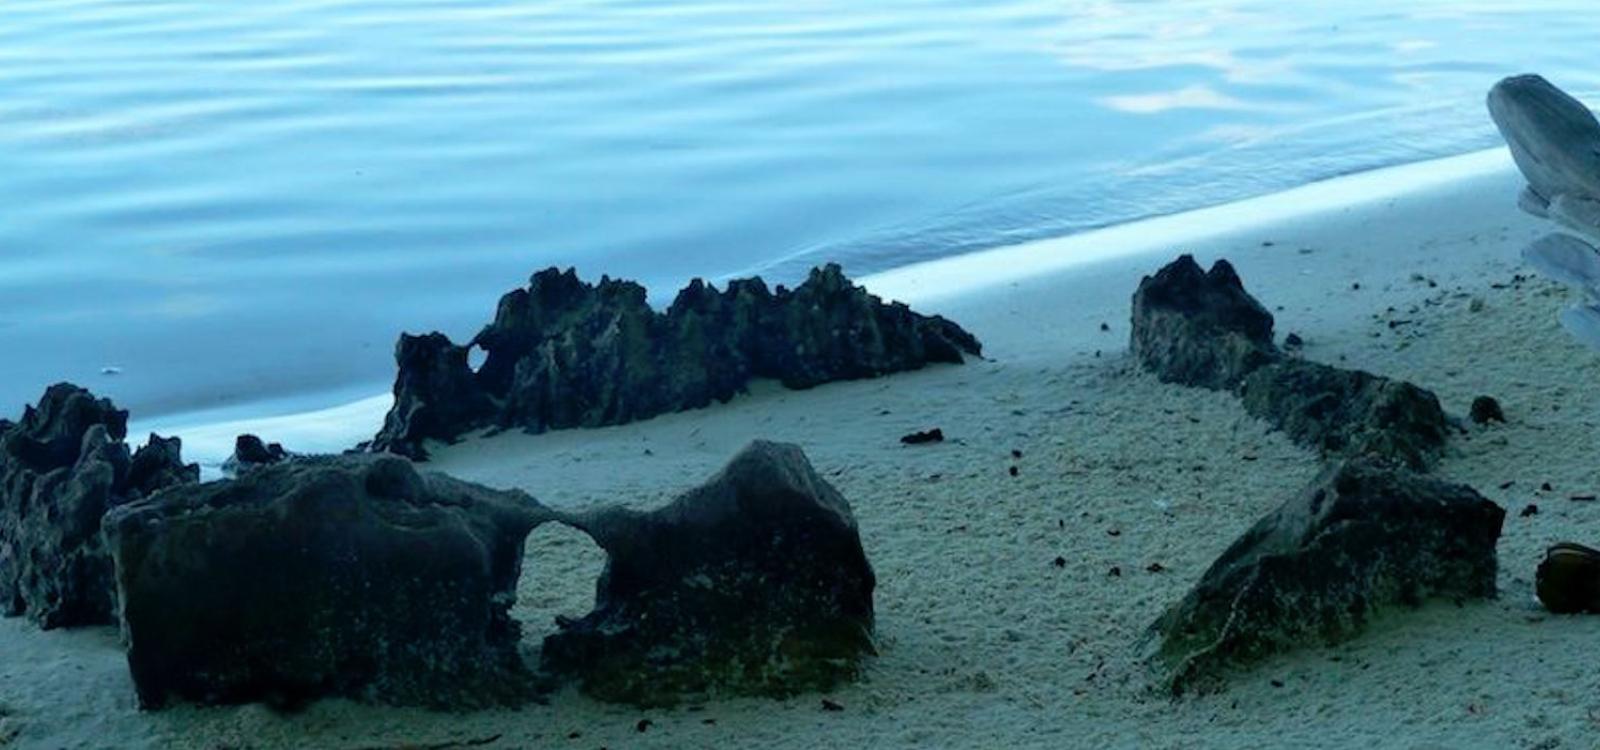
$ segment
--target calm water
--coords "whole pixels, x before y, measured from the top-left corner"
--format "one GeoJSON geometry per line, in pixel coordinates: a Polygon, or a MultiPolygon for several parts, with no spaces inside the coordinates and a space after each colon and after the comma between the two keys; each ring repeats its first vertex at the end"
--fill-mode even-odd
{"type": "Polygon", "coordinates": [[[1265,193],[1335,174],[1487,147],[1495,142],[1481,96],[1503,74],[1535,69],[1582,95],[1600,91],[1600,16],[1589,2],[1260,2],[1029,0],[458,1],[282,0],[276,2],[3,0],[0,4],[0,414],[11,415],[52,381],[68,378],[113,395],[138,416],[291,397],[331,403],[386,388],[396,333],[437,328],[463,338],[491,316],[496,297],[545,264],[641,279],[662,295],[689,277],[758,272],[792,280],[814,262],[839,259],[854,273],[1265,193]]]}

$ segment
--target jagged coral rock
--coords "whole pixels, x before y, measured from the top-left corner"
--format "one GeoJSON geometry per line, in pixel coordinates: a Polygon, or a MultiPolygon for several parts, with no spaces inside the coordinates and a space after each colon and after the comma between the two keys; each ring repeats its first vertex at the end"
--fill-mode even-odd
{"type": "Polygon", "coordinates": [[[1286,432],[1294,441],[1332,457],[1362,456],[1419,469],[1426,468],[1440,454],[1449,432],[1449,422],[1433,393],[1406,382],[1287,357],[1272,342],[1273,317],[1245,288],[1231,265],[1219,259],[1207,273],[1187,254],[1142,280],[1133,299],[1133,322],[1130,347],[1137,362],[1166,382],[1241,392],[1247,411],[1286,432]]]}
{"type": "Polygon", "coordinates": [[[100,534],[102,517],[108,509],[170,486],[198,481],[199,466],[182,464],[180,441],[151,435],[147,444],[132,455],[124,441],[128,413],[74,385],[62,382],[48,388],[37,407],[28,406],[20,422],[0,421],[0,610],[9,616],[26,615],[45,628],[114,623],[115,607],[112,564],[100,534]]]}
{"type": "Polygon", "coordinates": [[[1251,372],[1281,356],[1272,341],[1273,316],[1245,290],[1239,277],[1229,262],[1219,259],[1208,272],[1202,270],[1191,255],[1186,254],[1141,281],[1133,297],[1130,350],[1138,362],[1165,382],[1216,389],[1233,389],[1251,372]]]}
{"type": "Polygon", "coordinates": [[[729,400],[753,378],[773,378],[794,389],[839,380],[874,377],[936,363],[959,363],[982,352],[977,339],[944,318],[919,315],[901,303],[886,303],[849,281],[836,264],[817,269],[798,288],[769,290],[760,279],[733,281],[721,292],[697,280],[681,291],[664,313],[649,308],[644,288],[632,282],[604,278],[595,286],[580,281],[573,270],[548,269],[533,275],[528,288],[511,291],[500,300],[494,320],[463,348],[440,334],[402,337],[397,348],[396,402],[371,448],[424,458],[423,440],[451,440],[480,427],[515,427],[533,431],[618,424],[729,400]],[[476,373],[467,364],[470,347],[480,348],[487,356],[476,373]]]}

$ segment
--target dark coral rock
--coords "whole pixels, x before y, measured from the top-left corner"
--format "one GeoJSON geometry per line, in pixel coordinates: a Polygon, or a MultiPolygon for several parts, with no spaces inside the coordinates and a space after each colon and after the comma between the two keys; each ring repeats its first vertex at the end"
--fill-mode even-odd
{"type": "Polygon", "coordinates": [[[243,434],[236,437],[234,453],[222,464],[222,470],[225,474],[234,475],[256,468],[281,462],[287,460],[291,455],[278,443],[266,443],[254,434],[243,434]]]}
{"type": "Polygon", "coordinates": [[[132,456],[124,441],[128,413],[76,386],[64,383],[49,387],[37,407],[28,407],[20,422],[0,422],[0,611],[9,616],[26,615],[44,628],[114,623],[116,617],[112,565],[101,538],[101,518],[108,509],[171,485],[198,480],[198,466],[181,463],[179,440],[151,436],[148,444],[132,456]]]}
{"type": "Polygon", "coordinates": [[[184,464],[181,457],[182,442],[179,437],[163,438],[153,433],[148,436],[146,444],[135,451],[130,462],[126,485],[134,496],[147,496],[161,489],[175,485],[194,483],[200,481],[200,469],[198,464],[184,464]]]}
{"type": "Polygon", "coordinates": [[[421,336],[401,335],[395,348],[398,371],[394,387],[395,404],[387,414],[384,426],[372,445],[374,450],[391,452],[420,459],[425,457],[420,443],[425,439],[452,440],[468,428],[463,425],[476,425],[492,413],[492,406],[469,365],[468,348],[455,345],[444,334],[432,333],[421,336]]]}
{"type": "Polygon", "coordinates": [[[1151,276],[1143,277],[1133,297],[1130,349],[1138,362],[1165,382],[1216,389],[1232,389],[1251,372],[1281,356],[1273,343],[1273,316],[1245,290],[1234,268],[1225,260],[1218,260],[1209,272],[1203,271],[1191,256],[1186,253],[1151,276]]]}
{"type": "Polygon", "coordinates": [[[874,574],[865,556],[849,503],[814,470],[799,447],[758,441],[745,448],[714,478],[665,507],[649,513],[610,509],[570,519],[610,554],[598,588],[596,610],[576,621],[561,621],[561,631],[545,639],[542,659],[547,671],[578,676],[585,691],[601,699],[647,705],[665,705],[710,692],[783,696],[806,690],[826,690],[857,675],[864,656],[872,653],[874,574]]]}
{"type": "Polygon", "coordinates": [[[1293,440],[1330,456],[1368,456],[1382,461],[1419,470],[1428,469],[1442,451],[1451,427],[1435,394],[1412,384],[1357,370],[1347,370],[1301,360],[1285,360],[1255,371],[1243,382],[1242,395],[1246,411],[1286,432],[1293,440]]]}
{"type": "Polygon", "coordinates": [[[1489,396],[1477,396],[1471,403],[1469,414],[1471,420],[1478,424],[1486,424],[1490,422],[1499,422],[1504,423],[1506,419],[1501,406],[1497,400],[1489,396]]]}
{"type": "Polygon", "coordinates": [[[1413,607],[1432,597],[1460,600],[1494,597],[1497,571],[1496,545],[1506,512],[1467,486],[1448,483],[1408,472],[1354,460],[1327,469],[1302,492],[1256,524],[1224,552],[1189,593],[1152,625],[1150,664],[1160,684],[1175,691],[1217,686],[1227,671],[1274,652],[1341,641],[1359,634],[1375,612],[1398,606],[1413,607]]]}
{"type": "MultiPolygon", "coordinates": [[[[1434,394],[1415,385],[1356,370],[1347,370],[1285,356],[1272,342],[1273,317],[1245,291],[1233,268],[1221,259],[1206,273],[1186,254],[1143,280],[1134,296],[1132,350],[1140,364],[1166,382],[1240,391],[1247,411],[1289,434],[1292,439],[1332,457],[1366,456],[1419,470],[1428,468],[1439,455],[1450,432],[1450,424],[1434,394]]],[[[1291,334],[1296,351],[1304,343],[1291,334]]]]}
{"type": "Polygon", "coordinates": [[[726,401],[743,390],[752,378],[773,378],[792,388],[806,388],[830,381],[874,377],[936,363],[959,363],[982,352],[977,340],[952,322],[915,313],[901,303],[885,303],[849,281],[835,264],[816,270],[797,289],[770,291],[760,279],[733,281],[721,292],[697,280],[682,290],[664,313],[649,308],[643,286],[604,277],[597,286],[583,283],[573,271],[544,270],[534,275],[528,288],[511,291],[501,299],[494,319],[464,348],[437,334],[401,337],[395,404],[371,447],[422,459],[425,439],[451,440],[480,427],[520,428],[530,431],[613,425],[726,401]],[[485,352],[483,366],[474,373],[467,362],[470,346],[485,352]]]}
{"type": "Polygon", "coordinates": [[[868,378],[918,368],[933,362],[962,363],[964,354],[979,355],[982,347],[969,333],[939,316],[923,317],[900,303],[886,303],[849,281],[835,264],[824,268],[813,270],[806,282],[790,292],[780,286],[754,334],[751,357],[756,376],[778,379],[789,388],[806,388],[837,380],[868,378]]]}
{"type": "Polygon", "coordinates": [[[519,624],[510,616],[527,533],[552,515],[523,492],[491,490],[434,473],[421,474],[399,457],[343,456],[301,459],[257,468],[234,480],[188,485],[113,510],[105,518],[106,534],[114,560],[129,664],[141,707],[158,708],[175,698],[206,704],[264,700],[284,706],[333,695],[393,703],[458,708],[517,702],[530,695],[531,679],[518,654],[519,624]]]}

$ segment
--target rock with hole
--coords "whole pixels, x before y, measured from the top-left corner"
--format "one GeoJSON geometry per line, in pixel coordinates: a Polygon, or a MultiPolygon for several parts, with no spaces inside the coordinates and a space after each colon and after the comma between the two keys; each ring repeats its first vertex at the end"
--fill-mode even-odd
{"type": "Polygon", "coordinates": [[[792,388],[806,388],[833,381],[874,377],[940,363],[959,363],[982,352],[977,338],[944,318],[919,315],[903,304],[881,300],[847,279],[837,265],[815,269],[799,288],[770,290],[759,278],[732,281],[721,292],[697,279],[682,290],[664,313],[652,309],[640,284],[606,278],[593,285],[580,281],[572,270],[547,269],[534,275],[527,288],[514,290],[501,298],[494,320],[464,348],[440,334],[401,336],[394,404],[371,448],[422,458],[427,440],[449,441],[477,428],[519,428],[530,432],[619,424],[726,401],[743,390],[752,378],[773,378],[792,388]],[[468,352],[473,346],[485,352],[483,366],[474,372],[468,365],[468,352]]]}
{"type": "Polygon", "coordinates": [[[826,690],[856,677],[873,649],[873,577],[849,503],[817,473],[797,446],[758,441],[747,447],[707,483],[652,513],[611,508],[573,518],[570,522],[587,532],[610,557],[597,590],[596,609],[581,619],[561,622],[561,631],[545,639],[542,660],[547,671],[578,677],[585,692],[604,700],[646,705],[667,705],[713,693],[787,696],[801,691],[826,690]]]}

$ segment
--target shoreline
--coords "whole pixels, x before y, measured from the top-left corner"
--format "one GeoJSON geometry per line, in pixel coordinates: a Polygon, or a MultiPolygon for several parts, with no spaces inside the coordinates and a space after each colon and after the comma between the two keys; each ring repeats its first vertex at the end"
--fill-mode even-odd
{"type": "MultiPolygon", "coordinates": [[[[1492,179],[1495,175],[1514,174],[1514,165],[1503,147],[1438,159],[1404,164],[1344,175],[1257,197],[1095,229],[1063,237],[1026,242],[912,264],[862,277],[855,281],[882,298],[902,301],[961,322],[961,317],[940,307],[948,303],[959,310],[964,299],[980,298],[998,286],[1061,281],[1075,272],[1091,274],[1144,258],[1287,222],[1353,209],[1387,200],[1426,198],[1433,191],[1447,188],[1453,181],[1492,179]]],[[[183,438],[186,456],[200,463],[208,478],[218,476],[238,434],[252,433],[298,452],[339,452],[371,438],[378,430],[393,398],[385,392],[360,397],[358,386],[254,402],[150,416],[132,415],[130,435],[152,432],[183,438]]]]}
{"type": "MultiPolygon", "coordinates": [[[[1552,281],[1524,276],[1517,251],[1546,228],[1515,209],[1516,174],[1493,169],[1378,200],[1231,227],[1163,250],[996,284],[925,309],[949,316],[983,339],[989,359],[794,392],[765,382],[729,403],[614,427],[473,438],[440,450],[426,467],[492,486],[523,488],[552,507],[577,508],[603,502],[649,508],[702,481],[752,436],[797,443],[852,504],[877,578],[879,654],[859,684],[787,700],[727,699],[665,712],[598,703],[568,688],[547,705],[455,715],[326,700],[287,716],[254,705],[138,713],[114,631],[40,632],[21,620],[0,620],[0,650],[26,655],[0,669],[0,709],[24,746],[133,747],[369,748],[498,739],[487,747],[1072,747],[1582,747],[1592,737],[1600,680],[1594,618],[1551,616],[1532,602],[1532,566],[1551,541],[1600,539],[1600,506],[1567,499],[1600,488],[1593,462],[1600,430],[1600,358],[1568,339],[1554,318],[1567,292],[1552,281]],[[1447,411],[1460,416],[1481,393],[1500,399],[1509,423],[1469,429],[1449,450],[1434,475],[1471,485],[1509,511],[1500,545],[1499,600],[1391,613],[1353,642],[1269,658],[1218,694],[1169,701],[1146,693],[1134,645],[1146,628],[1249,524],[1299,490],[1321,467],[1316,457],[1248,416],[1230,394],[1166,385],[1132,368],[1126,355],[1129,299],[1139,279],[1181,252],[1233,261],[1249,290],[1276,315],[1278,337],[1298,332],[1309,358],[1413,381],[1436,392],[1447,411]],[[930,426],[945,430],[945,443],[907,448],[897,437],[930,426]],[[824,696],[845,710],[822,710],[824,696]]],[[[514,614],[524,623],[524,651],[532,655],[556,614],[581,614],[591,604],[603,557],[583,536],[545,528],[530,536],[514,614]]]]}

